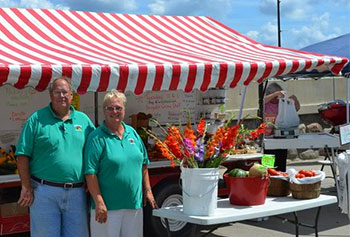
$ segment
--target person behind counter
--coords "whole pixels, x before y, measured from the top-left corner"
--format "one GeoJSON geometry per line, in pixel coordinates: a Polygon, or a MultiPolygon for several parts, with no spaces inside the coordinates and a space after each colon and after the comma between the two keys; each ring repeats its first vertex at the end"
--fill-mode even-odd
{"type": "Polygon", "coordinates": [[[70,79],[62,77],[54,80],[49,87],[49,91],[51,102],[48,106],[33,113],[25,123],[18,142],[16,153],[18,169],[22,187],[18,203],[22,206],[30,206],[30,227],[31,235],[37,237],[60,236],[71,237],[88,237],[88,223],[86,194],[84,185],[83,162],[83,148],[89,133],[95,129],[90,119],[83,113],[75,110],[71,104],[73,93],[70,79]]]}
{"type": "MultiPolygon", "coordinates": [[[[264,99],[264,115],[265,121],[270,122],[274,122],[278,114],[278,107],[279,99],[285,97],[285,92],[281,86],[274,82],[267,87],[264,99]]],[[[275,162],[276,170],[282,171],[286,171],[286,165],[288,150],[284,149],[274,149],[272,150],[265,150],[264,153],[267,154],[271,154],[275,155],[275,162]]],[[[300,103],[295,95],[292,95],[288,97],[293,100],[296,110],[299,111],[300,107],[300,103]]],[[[269,126],[266,131],[270,134],[273,132],[273,127],[269,126]]]]}
{"type": "Polygon", "coordinates": [[[90,222],[91,232],[91,237],[112,236],[126,236],[143,236],[143,211],[142,206],[143,200],[148,201],[152,208],[158,208],[153,196],[151,189],[148,172],[147,165],[149,161],[145,147],[140,137],[132,127],[127,125],[123,121],[125,113],[126,98],[124,94],[114,90],[105,95],[103,103],[103,111],[106,119],[103,122],[89,137],[84,152],[85,172],[88,188],[92,198],[92,206],[90,222]]]}

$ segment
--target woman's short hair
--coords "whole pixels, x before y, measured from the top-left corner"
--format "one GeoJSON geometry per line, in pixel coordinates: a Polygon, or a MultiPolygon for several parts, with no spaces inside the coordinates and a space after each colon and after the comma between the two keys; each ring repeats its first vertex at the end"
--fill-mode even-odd
{"type": "Polygon", "coordinates": [[[61,76],[63,77],[58,77],[56,78],[50,83],[48,88],[51,93],[53,91],[53,87],[54,83],[58,80],[62,80],[66,81],[68,85],[71,92],[73,92],[73,88],[71,79],[67,77],[61,76]]]}
{"type": "Polygon", "coordinates": [[[124,107],[126,104],[127,100],[125,94],[116,90],[113,90],[109,92],[104,96],[103,105],[103,106],[107,106],[106,105],[107,100],[109,100],[113,98],[120,99],[123,101],[124,107]]]}
{"type": "Polygon", "coordinates": [[[269,84],[266,90],[265,94],[268,95],[273,93],[277,91],[282,91],[283,89],[280,85],[275,82],[274,82],[270,84],[269,84]]]}

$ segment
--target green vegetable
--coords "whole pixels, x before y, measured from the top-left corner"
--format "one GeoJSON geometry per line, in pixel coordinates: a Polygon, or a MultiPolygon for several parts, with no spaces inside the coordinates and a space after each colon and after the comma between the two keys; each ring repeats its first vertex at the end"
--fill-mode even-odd
{"type": "Polygon", "coordinates": [[[234,177],[246,177],[248,176],[247,171],[246,171],[242,169],[236,168],[234,169],[229,172],[229,176],[234,177]]]}

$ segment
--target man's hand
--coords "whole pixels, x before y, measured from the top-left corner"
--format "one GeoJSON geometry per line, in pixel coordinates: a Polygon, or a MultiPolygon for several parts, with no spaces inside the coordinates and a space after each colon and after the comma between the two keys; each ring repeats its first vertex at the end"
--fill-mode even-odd
{"type": "Polygon", "coordinates": [[[32,188],[31,187],[27,187],[23,186],[22,187],[19,200],[18,199],[18,204],[23,207],[28,207],[32,204],[34,199],[33,192],[32,188]]]}

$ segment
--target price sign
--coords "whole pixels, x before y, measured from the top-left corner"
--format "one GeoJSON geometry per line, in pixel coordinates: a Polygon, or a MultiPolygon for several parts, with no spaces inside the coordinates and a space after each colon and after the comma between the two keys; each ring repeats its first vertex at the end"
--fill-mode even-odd
{"type": "Polygon", "coordinates": [[[339,127],[340,131],[340,139],[341,145],[344,145],[350,143],[350,124],[346,125],[344,125],[339,127]]]}
{"type": "Polygon", "coordinates": [[[262,165],[272,168],[274,167],[275,159],[275,155],[264,154],[261,161],[262,163],[262,165]]]}

